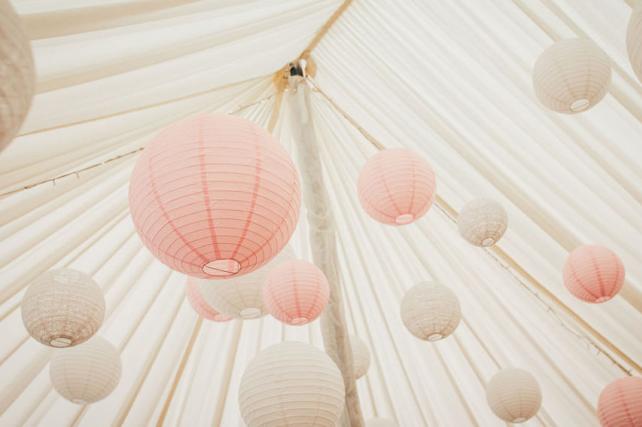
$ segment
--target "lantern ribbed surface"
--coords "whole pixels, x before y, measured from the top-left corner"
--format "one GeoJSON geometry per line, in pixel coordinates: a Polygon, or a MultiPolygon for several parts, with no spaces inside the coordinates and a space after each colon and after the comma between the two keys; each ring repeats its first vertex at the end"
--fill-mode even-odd
{"type": "Polygon", "coordinates": [[[524,422],[533,417],[538,411],[541,405],[542,397],[540,386],[534,377],[528,372],[521,369],[509,368],[502,370],[495,374],[486,387],[486,394],[488,403],[493,412],[500,418],[505,421],[513,423],[519,423],[524,422]]]}
{"type": "Polygon", "coordinates": [[[50,363],[50,378],[53,386],[60,395],[73,403],[84,404],[98,401],[106,397],[115,389],[119,382],[121,373],[121,363],[119,351],[110,343],[101,337],[97,336],[87,342],[73,348],[55,351],[50,363]]]}
{"type": "Polygon", "coordinates": [[[436,185],[435,175],[431,167],[423,157],[408,149],[388,149],[378,153],[370,158],[362,169],[358,179],[358,195],[362,206],[369,216],[383,224],[400,225],[411,223],[423,216],[429,209],[433,203],[436,185]]]}
{"type": "Polygon", "coordinates": [[[288,154],[268,132],[246,119],[225,115],[202,115],[173,124],[162,131],[149,143],[137,162],[130,181],[129,204],[133,221],[142,241],[157,258],[173,269],[195,277],[218,279],[249,273],[268,262],[286,245],[297,223],[300,204],[300,186],[297,172],[288,154]]]}
{"type": "Polygon", "coordinates": [[[642,3],[638,2],[633,10],[628,24],[626,42],[628,55],[632,68],[640,82],[642,82],[642,3]]]}
{"type": "Polygon", "coordinates": [[[193,309],[202,317],[209,320],[220,322],[231,320],[233,317],[219,312],[209,305],[207,301],[203,297],[195,278],[188,277],[186,288],[186,294],[189,302],[193,309]]]}
{"type": "Polygon", "coordinates": [[[236,318],[247,319],[255,319],[268,313],[263,301],[262,290],[269,272],[275,267],[286,261],[293,259],[294,255],[290,247],[286,246],[278,255],[267,264],[249,274],[226,280],[209,281],[202,279],[198,280],[198,284],[200,293],[208,304],[220,313],[236,318]]]}
{"type": "Polygon", "coordinates": [[[365,422],[365,426],[368,427],[398,427],[398,424],[394,421],[390,419],[386,418],[371,418],[365,422]]]}
{"type": "Polygon", "coordinates": [[[533,84],[536,96],[544,106],[556,112],[572,114],[590,109],[600,101],[606,94],[609,88],[611,77],[611,65],[608,56],[592,41],[588,39],[568,39],[559,41],[548,48],[541,54],[534,65],[533,74],[533,84]]]}
{"type": "Polygon", "coordinates": [[[642,378],[638,377],[626,377],[615,380],[604,388],[599,397],[597,411],[600,422],[603,427],[642,427],[642,378]]]}
{"type": "Polygon", "coordinates": [[[457,219],[457,223],[460,235],[470,243],[477,246],[486,247],[494,245],[503,235],[507,229],[508,221],[508,217],[503,207],[498,203],[492,200],[483,198],[478,198],[467,203],[461,210],[457,219]]]}
{"type": "Polygon", "coordinates": [[[563,271],[564,284],[573,295],[584,301],[592,303],[600,303],[610,300],[620,291],[624,283],[625,273],[624,266],[618,256],[610,250],[604,247],[595,245],[585,245],[577,248],[570,253],[565,263],[563,271]]]}
{"type": "Polygon", "coordinates": [[[104,318],[105,310],[105,300],[101,289],[89,275],[72,269],[58,269],[48,271],[37,278],[28,288],[21,303],[21,312],[24,326],[32,337],[43,344],[58,348],[78,345],[89,339],[101,326],[104,318]]]}
{"type": "Polygon", "coordinates": [[[456,295],[448,288],[434,282],[423,282],[413,287],[407,291],[402,300],[401,307],[401,317],[406,327],[413,335],[422,340],[435,341],[445,338],[457,328],[461,318],[460,304],[456,295]]]}
{"type": "Polygon", "coordinates": [[[29,110],[35,90],[35,77],[34,64],[30,42],[23,28],[20,20],[13,9],[10,2],[6,0],[0,0],[0,151],[12,141],[18,132],[29,110]]]}
{"type": "Polygon", "coordinates": [[[330,289],[326,278],[322,271],[313,264],[300,260],[292,260],[281,264],[270,271],[263,289],[263,300],[268,312],[278,320],[291,325],[302,325],[313,321],[321,314],[329,299],[330,289]]]}
{"type": "Polygon", "coordinates": [[[336,426],[340,418],[344,404],[344,384],[340,371],[334,363],[325,353],[310,345],[298,342],[283,342],[263,350],[250,362],[241,379],[239,391],[239,405],[242,417],[248,427],[281,427],[285,426],[328,427],[336,426]]]}
{"type": "Polygon", "coordinates": [[[359,337],[354,335],[349,335],[350,343],[352,351],[353,367],[354,374],[356,379],[360,378],[366,374],[369,368],[371,361],[370,352],[366,343],[359,337]]]}

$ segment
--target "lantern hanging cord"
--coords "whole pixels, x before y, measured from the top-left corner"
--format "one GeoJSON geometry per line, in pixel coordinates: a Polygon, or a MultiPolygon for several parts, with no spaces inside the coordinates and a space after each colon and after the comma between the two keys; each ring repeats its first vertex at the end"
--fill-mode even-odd
{"type": "MultiPolygon", "coordinates": [[[[57,181],[74,175],[79,178],[80,174],[130,157],[144,150],[144,146],[115,156],[100,162],[69,172],[24,186],[0,194],[0,199],[27,190],[49,183],[53,183],[55,185],[57,181]]],[[[246,109],[274,98],[277,94],[272,94],[252,103],[243,105],[226,114],[236,114],[246,109]]]]}
{"type": "MultiPolygon", "coordinates": [[[[601,354],[608,358],[611,362],[627,375],[632,376],[634,368],[637,372],[642,372],[642,368],[620,350],[611,344],[611,346],[621,359],[625,360],[632,368],[628,368],[621,363],[607,351],[605,350],[584,332],[579,332],[569,325],[563,318],[558,311],[554,308],[535,290],[530,286],[513,270],[506,263],[502,262],[501,257],[489,248],[485,248],[486,252],[523,287],[531,293],[542,304],[546,307],[546,311],[552,314],[560,325],[567,330],[579,340],[594,348],[598,355],[601,354]]],[[[374,137],[322,90],[318,86],[314,80],[309,77],[306,79],[317,93],[338,113],[352,126],[374,147],[378,150],[383,150],[387,148],[374,137]]],[[[444,200],[440,197],[436,196],[435,206],[452,222],[456,225],[456,212],[450,208],[444,200]]]]}

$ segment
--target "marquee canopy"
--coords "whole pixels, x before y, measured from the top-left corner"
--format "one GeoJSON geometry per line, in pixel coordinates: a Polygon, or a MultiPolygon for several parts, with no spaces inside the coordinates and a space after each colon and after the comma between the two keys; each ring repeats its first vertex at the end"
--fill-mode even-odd
{"type": "MultiPolygon", "coordinates": [[[[298,56],[343,2],[338,0],[58,0],[54,2],[12,0],[32,41],[38,77],[36,98],[18,137],[0,155],[0,385],[0,425],[202,425],[241,426],[237,397],[241,374],[260,349],[283,340],[299,340],[323,347],[319,321],[303,327],[285,326],[272,318],[222,323],[200,322],[185,297],[185,276],[156,261],[137,237],[128,210],[128,180],[139,151],[163,126],[197,113],[215,111],[241,115],[268,129],[271,117],[277,118],[273,132],[294,158],[301,132],[300,109],[306,108],[312,122],[336,234],[339,273],[348,331],[366,341],[372,356],[370,371],[356,384],[364,418],[388,417],[402,425],[504,426],[488,407],[483,386],[499,368],[520,367],[529,370],[543,387],[543,408],[525,426],[598,426],[595,410],[599,391],[617,377],[642,374],[642,144],[642,89],[629,64],[624,40],[632,1],[572,0],[431,1],[355,0],[331,27],[310,55],[317,72],[280,96],[273,75],[298,56]],[[27,286],[38,274],[63,265],[90,273],[105,292],[107,316],[99,334],[120,349],[123,366],[121,382],[109,397],[93,405],[79,406],[62,399],[52,388],[47,365],[53,351],[30,338],[21,321],[20,302],[27,286]],[[406,147],[423,154],[437,174],[437,204],[417,223],[396,229],[375,222],[360,208],[355,187],[360,168],[379,148],[406,147]],[[544,109],[534,96],[531,80],[534,61],[553,41],[577,36],[592,38],[612,59],[613,73],[610,91],[599,105],[582,114],[564,115],[544,109]],[[603,245],[617,253],[627,269],[623,292],[606,304],[587,304],[571,296],[562,284],[562,267],[569,251],[588,242],[603,245]],[[438,280],[458,295],[464,319],[450,338],[433,344],[418,340],[403,327],[398,307],[405,290],[425,280],[438,280]],[[454,218],[467,200],[484,195],[499,201],[509,213],[509,229],[496,247],[474,248],[459,236],[454,218]],[[310,92],[307,104],[300,99],[303,90],[310,92]]],[[[304,206],[291,246],[299,258],[313,259],[304,206]]]]}

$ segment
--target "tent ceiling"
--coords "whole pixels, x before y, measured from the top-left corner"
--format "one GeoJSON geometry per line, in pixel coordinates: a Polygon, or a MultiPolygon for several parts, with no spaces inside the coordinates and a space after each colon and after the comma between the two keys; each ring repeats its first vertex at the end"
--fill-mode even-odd
{"type": "MultiPolygon", "coordinates": [[[[631,7],[624,1],[535,0],[448,2],[356,0],[320,42],[313,54],[317,69],[311,103],[323,170],[334,216],[348,329],[368,342],[374,359],[368,375],[357,382],[364,415],[396,418],[400,425],[502,425],[485,403],[484,384],[500,367],[519,366],[534,372],[544,391],[543,410],[526,425],[597,425],[594,411],[600,389],[627,370],[638,375],[642,360],[642,223],[641,88],[628,64],[623,38],[631,7]],[[376,149],[353,122],[384,147],[410,147],[425,155],[437,172],[439,205],[414,226],[393,229],[374,223],[359,208],[355,188],[359,169],[376,149]],[[530,83],[533,61],[553,40],[579,35],[591,37],[614,61],[613,89],[597,107],[580,115],[564,116],[544,110],[536,101],[530,83]],[[599,243],[616,250],[627,268],[626,292],[605,305],[587,305],[570,296],[561,283],[561,267],[569,250],[582,243],[599,243]],[[462,302],[463,322],[451,339],[429,345],[410,336],[401,323],[398,306],[405,289],[432,277],[453,288],[462,302]],[[511,222],[498,251],[479,250],[460,239],[449,213],[478,195],[492,196],[506,206],[511,222]]],[[[162,419],[169,425],[240,425],[237,398],[240,374],[259,349],[288,338],[323,345],[318,325],[289,328],[271,319],[196,326],[196,316],[183,296],[185,277],[156,262],[138,240],[127,211],[127,184],[135,155],[0,199],[0,330],[0,425],[148,425],[162,419]],[[123,378],[113,394],[97,404],[81,407],[61,399],[50,386],[47,363],[50,351],[29,338],[21,323],[19,304],[26,285],[37,275],[53,266],[69,266],[92,274],[105,292],[108,315],[100,333],[122,350],[123,378]]],[[[158,129],[180,118],[204,111],[234,112],[267,126],[276,100],[271,75],[299,54],[341,2],[337,0],[165,0],[161,1],[59,0],[55,2],[13,1],[31,34],[38,71],[38,94],[20,136],[0,155],[0,189],[2,193],[90,166],[141,148],[158,129]]],[[[286,93],[275,132],[291,153],[296,146],[297,123],[286,108],[293,99],[286,93]]],[[[291,244],[300,257],[312,259],[304,214],[291,244]]]]}

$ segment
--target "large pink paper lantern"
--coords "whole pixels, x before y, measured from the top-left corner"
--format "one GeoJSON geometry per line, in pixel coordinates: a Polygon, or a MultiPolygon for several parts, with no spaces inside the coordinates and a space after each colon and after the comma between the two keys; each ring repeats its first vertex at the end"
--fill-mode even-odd
{"type": "Polygon", "coordinates": [[[626,377],[615,380],[604,388],[599,397],[597,409],[600,422],[603,427],[642,427],[642,378],[636,377],[626,377]]]}
{"type": "Polygon", "coordinates": [[[268,262],[286,245],[297,223],[300,204],[300,186],[297,171],[286,151],[264,130],[246,119],[224,115],[202,115],[172,125],[163,130],[148,145],[138,160],[131,178],[129,195],[130,211],[136,228],[143,242],[158,259],[173,269],[197,277],[212,279],[223,279],[248,273],[268,262]]]}
{"type": "Polygon", "coordinates": [[[585,245],[577,248],[570,253],[565,263],[563,273],[565,286],[575,296],[584,301],[592,303],[601,303],[609,300],[619,292],[623,285],[625,274],[624,266],[618,256],[607,248],[594,245],[585,245]]]}
{"type": "Polygon", "coordinates": [[[330,289],[326,278],[322,271],[313,264],[300,260],[293,260],[281,264],[269,272],[263,290],[263,301],[268,311],[272,316],[285,323],[292,325],[302,325],[313,321],[321,314],[329,299],[330,289]]]}
{"type": "Polygon", "coordinates": [[[411,150],[405,149],[388,149],[380,152],[368,160],[362,170],[358,179],[358,191],[359,199],[364,210],[374,219],[384,224],[397,225],[408,224],[418,219],[426,213],[433,203],[436,184],[435,175],[430,165],[420,156],[411,150]]]}
{"type": "Polygon", "coordinates": [[[186,294],[189,302],[193,309],[202,317],[209,320],[220,322],[231,320],[233,317],[220,313],[208,304],[200,293],[199,287],[194,278],[188,278],[186,286],[186,294]]]}

